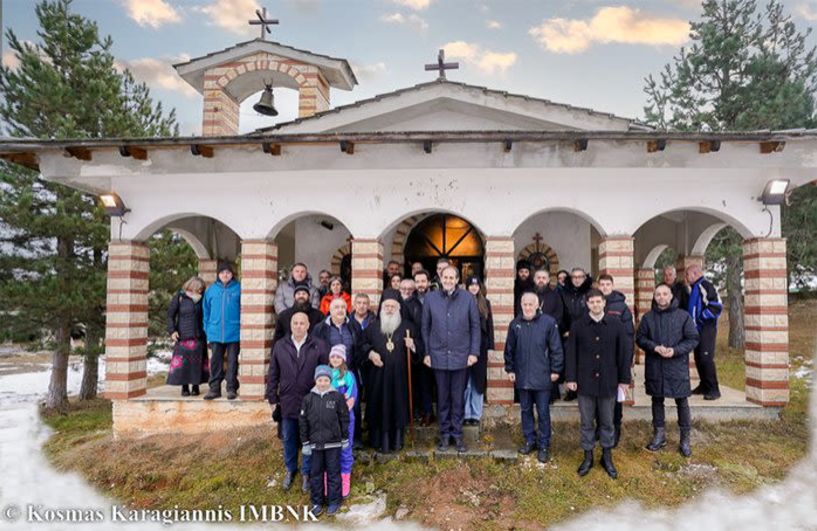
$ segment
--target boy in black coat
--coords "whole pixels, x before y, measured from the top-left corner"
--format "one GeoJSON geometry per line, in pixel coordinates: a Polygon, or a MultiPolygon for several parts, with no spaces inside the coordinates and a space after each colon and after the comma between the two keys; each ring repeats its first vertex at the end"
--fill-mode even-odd
{"type": "Polygon", "coordinates": [[[593,451],[596,441],[596,422],[602,448],[602,466],[611,478],[617,479],[617,472],[612,460],[612,450],[614,442],[613,414],[618,395],[624,392],[630,382],[630,357],[626,351],[627,342],[622,324],[618,318],[605,314],[605,298],[599,290],[591,289],[586,296],[586,302],[589,312],[573,322],[566,344],[566,363],[565,370],[568,389],[578,392],[579,409],[581,418],[581,444],[585,457],[578,470],[580,476],[585,476],[593,465],[593,451]]]}
{"type": "Polygon", "coordinates": [[[324,474],[326,474],[327,498],[328,505],[327,514],[331,516],[339,511],[342,497],[340,463],[341,449],[348,448],[349,413],[344,396],[331,386],[331,368],[327,365],[319,365],[314,372],[315,386],[304,398],[301,407],[299,423],[304,455],[311,455],[310,485],[311,491],[312,512],[316,517],[323,512],[324,496],[324,474]]]}

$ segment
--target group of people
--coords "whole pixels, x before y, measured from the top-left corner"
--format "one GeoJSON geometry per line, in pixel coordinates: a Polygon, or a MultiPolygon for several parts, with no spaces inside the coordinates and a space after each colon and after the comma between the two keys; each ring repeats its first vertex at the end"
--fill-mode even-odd
{"type": "MultiPolygon", "coordinates": [[[[412,414],[423,426],[435,422],[434,401],[439,431],[438,451],[466,451],[462,426],[480,423],[487,380],[488,351],[494,349],[493,317],[483,282],[475,275],[462,282],[458,269],[441,257],[433,277],[420,263],[412,264],[412,277],[401,278],[397,262],[387,264],[379,307],[373,311],[369,297],[361,292],[350,297],[341,280],[321,271],[319,286],[314,286],[305,264],[295,264],[274,295],[276,322],[266,392],[283,443],[286,472],[282,487],[289,490],[300,467],[303,491],[310,491],[314,510],[335,513],[351,489],[352,449],[366,443],[381,452],[400,451],[412,414]]],[[[674,281],[674,268],[666,269],[664,282],[655,289],[653,306],[634,331],[633,318],[611,275],[600,275],[595,283],[582,268],[560,272],[554,288],[546,268],[531,272],[530,263],[519,261],[514,292],[515,317],[508,327],[504,353],[505,369],[520,404],[524,443],[519,452],[526,455],[536,450],[539,461],[549,460],[551,401],[561,398],[560,384],[564,384],[565,400],[578,399],[581,422],[581,446],[586,453],[577,473],[585,476],[593,465],[593,450],[598,440],[602,448],[601,465],[612,478],[618,476],[611,455],[621,436],[622,402],[630,383],[634,343],[646,352],[646,391],[652,398],[654,436],[646,448],[656,451],[667,444],[664,426],[664,398],[675,398],[681,431],[680,452],[690,456],[688,395],[698,392],[713,400],[719,396],[714,365],[715,326],[721,307],[717,292],[696,265],[686,269],[686,284],[674,281]],[[694,350],[702,385],[690,390],[688,355],[694,350]]],[[[176,344],[167,383],[182,386],[182,395],[198,395],[201,382],[210,384],[205,399],[219,398],[225,380],[228,400],[237,397],[238,385],[240,286],[229,261],[218,265],[217,281],[206,289],[200,278],[190,279],[170,302],[167,328],[176,344]]]]}

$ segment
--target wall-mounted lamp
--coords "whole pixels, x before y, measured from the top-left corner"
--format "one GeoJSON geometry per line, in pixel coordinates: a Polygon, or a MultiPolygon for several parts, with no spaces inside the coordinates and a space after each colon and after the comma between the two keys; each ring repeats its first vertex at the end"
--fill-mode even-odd
{"type": "Polygon", "coordinates": [[[106,214],[113,217],[121,217],[126,213],[131,211],[124,204],[121,198],[114,192],[100,195],[100,199],[105,209],[106,214]]]}
{"type": "Polygon", "coordinates": [[[786,179],[776,179],[768,181],[764,189],[760,200],[765,205],[780,205],[785,203],[790,180],[786,179]]]}
{"type": "Polygon", "coordinates": [[[334,224],[326,220],[321,220],[320,223],[321,226],[330,231],[334,230],[334,224]]]}

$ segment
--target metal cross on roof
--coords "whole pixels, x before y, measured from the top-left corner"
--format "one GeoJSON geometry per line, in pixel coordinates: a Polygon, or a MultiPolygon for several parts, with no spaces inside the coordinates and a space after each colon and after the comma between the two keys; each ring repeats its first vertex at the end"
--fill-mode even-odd
{"type": "Polygon", "coordinates": [[[446,75],[445,71],[448,70],[459,69],[459,62],[445,63],[444,50],[440,49],[438,53],[437,64],[425,64],[425,71],[439,70],[439,79],[446,79],[446,75]]]}
{"type": "Polygon", "coordinates": [[[250,25],[261,25],[261,40],[265,40],[265,33],[271,34],[271,31],[268,26],[280,24],[278,19],[266,19],[267,11],[265,7],[261,10],[256,10],[257,20],[249,20],[248,23],[250,25]]]}

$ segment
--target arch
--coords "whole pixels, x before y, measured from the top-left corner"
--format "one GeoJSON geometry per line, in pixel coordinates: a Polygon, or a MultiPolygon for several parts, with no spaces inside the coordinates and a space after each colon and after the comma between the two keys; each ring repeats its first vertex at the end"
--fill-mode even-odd
{"type": "Polygon", "coordinates": [[[692,255],[699,256],[704,256],[707,248],[715,236],[724,228],[728,226],[726,223],[717,223],[711,225],[702,232],[701,233],[696,240],[692,248],[692,255]]]}
{"type": "Polygon", "coordinates": [[[431,207],[410,211],[402,215],[387,225],[376,238],[382,241],[390,232],[403,224],[406,220],[418,217],[418,221],[413,224],[412,228],[422,219],[433,214],[448,214],[456,216],[468,222],[477,232],[484,242],[486,236],[485,232],[469,218],[456,211],[449,209],[431,207]]]}
{"type": "Polygon", "coordinates": [[[161,230],[166,228],[181,236],[193,249],[199,259],[213,259],[225,257],[220,250],[229,251],[229,247],[218,244],[222,240],[227,239],[234,243],[235,249],[228,253],[230,256],[238,251],[238,245],[241,239],[237,232],[220,220],[211,216],[193,212],[172,214],[162,217],[150,223],[137,232],[133,239],[137,241],[146,241],[152,236],[161,230]],[[204,221],[214,222],[212,225],[196,227],[196,224],[204,221]]]}
{"type": "Polygon", "coordinates": [[[548,261],[548,270],[551,277],[555,279],[559,269],[559,259],[557,254],[553,248],[546,244],[532,243],[521,250],[517,257],[517,260],[525,259],[529,260],[531,256],[540,253],[546,257],[548,261]]]}
{"type": "Polygon", "coordinates": [[[196,236],[192,232],[182,229],[167,227],[168,229],[182,237],[194,251],[199,259],[211,259],[210,252],[204,243],[196,236]]]}
{"type": "Polygon", "coordinates": [[[660,256],[670,245],[664,244],[658,244],[653,247],[647,254],[643,262],[642,261],[641,269],[653,269],[657,260],[660,256]]]}
{"type": "Polygon", "coordinates": [[[290,60],[277,60],[274,56],[267,54],[258,54],[254,61],[244,62],[237,66],[231,67],[214,82],[216,87],[226,92],[239,102],[244,100],[263,86],[266,81],[270,81],[275,86],[280,86],[298,90],[308,85],[307,78],[310,74],[308,65],[293,65],[290,60]]]}
{"type": "Polygon", "coordinates": [[[652,214],[639,223],[636,230],[632,232],[634,234],[652,220],[658,217],[675,213],[691,212],[695,212],[708,215],[718,219],[723,223],[732,227],[746,239],[753,237],[752,231],[742,222],[736,218],[720,210],[706,207],[694,206],[688,207],[680,207],[652,214]]]}
{"type": "Polygon", "coordinates": [[[308,216],[315,216],[328,218],[332,218],[326,221],[333,223],[338,223],[344,227],[354,238],[354,235],[349,227],[350,225],[337,216],[326,212],[315,210],[309,210],[292,213],[280,219],[270,230],[266,235],[266,239],[271,241],[274,240],[283,229],[292,222],[300,218],[308,216]]]}
{"type": "Polygon", "coordinates": [[[418,223],[428,215],[418,215],[412,216],[404,220],[395,230],[395,234],[392,243],[391,254],[390,259],[399,262],[402,268],[404,265],[404,253],[406,240],[410,232],[414,227],[418,223]]]}
{"type": "Polygon", "coordinates": [[[605,238],[607,236],[607,232],[598,220],[580,210],[569,207],[547,207],[527,214],[516,223],[512,234],[516,234],[525,223],[532,218],[541,214],[555,212],[563,212],[575,215],[587,222],[597,231],[601,238],[605,238]]]}

